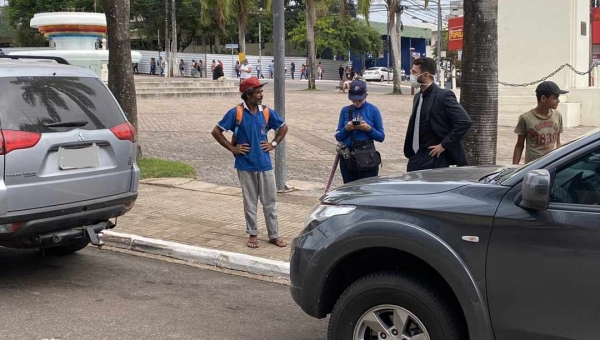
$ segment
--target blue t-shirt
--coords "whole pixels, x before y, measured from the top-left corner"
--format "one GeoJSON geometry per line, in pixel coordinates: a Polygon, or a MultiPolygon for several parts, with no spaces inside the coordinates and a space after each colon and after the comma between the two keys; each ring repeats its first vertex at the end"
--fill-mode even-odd
{"type": "Polygon", "coordinates": [[[355,141],[374,140],[378,142],[383,142],[385,138],[385,135],[382,118],[379,109],[374,105],[366,102],[359,108],[354,107],[353,117],[349,118],[348,111],[350,106],[346,106],[341,110],[338,125],[337,131],[335,136],[337,141],[343,142],[350,148],[352,148],[351,137],[351,133],[353,134],[355,141]],[[345,127],[349,120],[353,118],[358,118],[371,126],[371,130],[368,132],[360,130],[355,130],[351,132],[346,130],[345,127]]]}
{"type": "MultiPolygon", "coordinates": [[[[261,141],[268,141],[267,136],[268,131],[272,129],[277,130],[285,123],[274,110],[269,109],[269,121],[265,123],[265,118],[263,112],[263,106],[259,105],[256,115],[252,114],[244,102],[244,108],[243,117],[237,133],[236,138],[238,144],[249,144],[250,152],[245,155],[235,155],[235,168],[242,171],[257,172],[269,171],[273,169],[269,152],[265,152],[260,145],[261,141]]],[[[237,106],[227,112],[218,125],[223,131],[235,131],[237,106]]]]}

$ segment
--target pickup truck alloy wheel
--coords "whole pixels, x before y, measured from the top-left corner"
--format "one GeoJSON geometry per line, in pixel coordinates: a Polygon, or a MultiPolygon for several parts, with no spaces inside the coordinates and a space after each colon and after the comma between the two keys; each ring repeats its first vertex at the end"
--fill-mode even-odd
{"type": "Polygon", "coordinates": [[[467,340],[468,334],[460,316],[461,312],[448,294],[453,294],[427,280],[413,276],[410,272],[405,273],[398,271],[383,271],[370,274],[359,279],[348,286],[337,300],[330,316],[328,331],[328,340],[467,340]]]}
{"type": "Polygon", "coordinates": [[[373,339],[390,340],[431,340],[431,339],[423,323],[411,312],[401,307],[393,305],[381,305],[373,308],[368,311],[360,318],[355,327],[353,340],[369,340],[373,339]]]}

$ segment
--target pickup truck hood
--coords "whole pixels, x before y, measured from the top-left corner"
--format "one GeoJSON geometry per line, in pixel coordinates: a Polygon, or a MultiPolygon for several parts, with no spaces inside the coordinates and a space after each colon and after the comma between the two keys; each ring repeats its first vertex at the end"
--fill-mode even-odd
{"type": "Polygon", "coordinates": [[[485,176],[502,170],[505,167],[499,166],[480,166],[478,167],[455,167],[411,172],[403,175],[391,177],[375,177],[361,180],[349,183],[330,191],[321,198],[322,202],[335,203],[348,199],[367,196],[402,195],[423,195],[434,194],[452,190],[476,182],[485,176]]]}

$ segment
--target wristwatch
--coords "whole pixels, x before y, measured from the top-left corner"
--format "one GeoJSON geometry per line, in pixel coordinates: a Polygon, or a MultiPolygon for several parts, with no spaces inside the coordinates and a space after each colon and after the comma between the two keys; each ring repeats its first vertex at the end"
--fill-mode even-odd
{"type": "Polygon", "coordinates": [[[271,145],[274,147],[276,147],[278,145],[277,141],[272,141],[271,145]]]}

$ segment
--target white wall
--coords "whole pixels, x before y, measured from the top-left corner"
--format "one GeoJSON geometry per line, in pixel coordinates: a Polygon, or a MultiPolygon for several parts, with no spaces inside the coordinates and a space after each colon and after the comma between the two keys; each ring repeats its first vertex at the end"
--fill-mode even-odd
{"type": "MultiPolygon", "coordinates": [[[[538,80],[546,76],[565,63],[570,63],[580,71],[587,70],[589,63],[589,0],[499,0],[498,18],[499,76],[500,81],[511,83],[523,83],[538,80]],[[587,22],[588,30],[588,36],[580,36],[581,21],[587,22]]],[[[560,87],[568,88],[587,86],[587,76],[575,76],[573,72],[564,69],[549,80],[556,82],[560,87]]]]}

